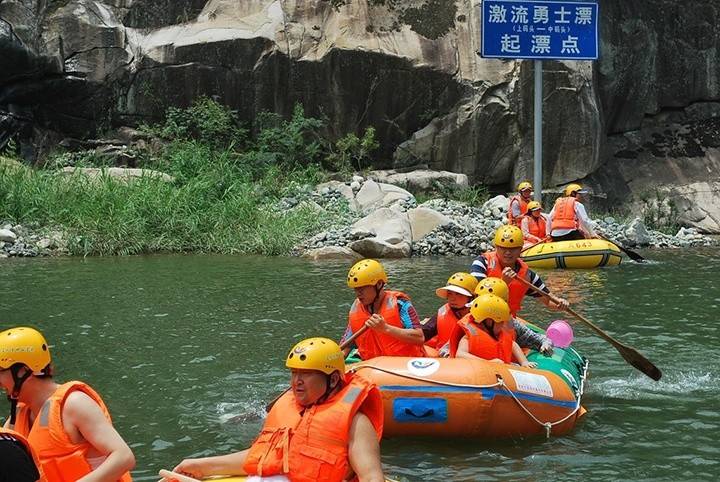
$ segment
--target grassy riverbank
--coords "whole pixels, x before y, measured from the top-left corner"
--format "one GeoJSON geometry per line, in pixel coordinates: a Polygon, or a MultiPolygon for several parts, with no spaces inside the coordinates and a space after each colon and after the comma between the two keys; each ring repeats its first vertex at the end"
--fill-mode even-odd
{"type": "Polygon", "coordinates": [[[136,153],[138,167],[161,170],[175,177],[174,182],[163,182],[149,177],[128,183],[108,177],[92,180],[82,175],[58,176],[58,166],[94,167],[107,165],[108,160],[92,152],[60,152],[51,157],[44,169],[28,168],[7,160],[14,153],[4,152],[5,161],[0,160],[0,218],[15,223],[57,227],[68,234],[68,250],[75,255],[133,254],[155,252],[193,252],[285,254],[300,240],[343,217],[343,206],[320,211],[309,204],[282,210],[277,201],[324,180],[328,169],[348,169],[366,160],[374,145],[370,130],[363,139],[347,135],[341,143],[330,144],[319,136],[321,121],[305,117],[299,107],[291,120],[284,120],[269,113],[258,119],[254,135],[238,123],[232,112],[207,99],[201,99],[187,110],[170,109],[165,123],[143,128],[147,133],[163,140],[159,147],[139,147],[136,153]]]}

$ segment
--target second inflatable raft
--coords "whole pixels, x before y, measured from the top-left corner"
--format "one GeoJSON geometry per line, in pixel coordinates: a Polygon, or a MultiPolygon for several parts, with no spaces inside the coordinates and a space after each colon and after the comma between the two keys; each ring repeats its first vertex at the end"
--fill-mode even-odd
{"type": "Polygon", "coordinates": [[[538,244],[522,252],[522,258],[531,268],[592,268],[618,265],[621,261],[621,252],[617,246],[611,242],[601,239],[583,239],[585,240],[560,241],[538,244]]]}

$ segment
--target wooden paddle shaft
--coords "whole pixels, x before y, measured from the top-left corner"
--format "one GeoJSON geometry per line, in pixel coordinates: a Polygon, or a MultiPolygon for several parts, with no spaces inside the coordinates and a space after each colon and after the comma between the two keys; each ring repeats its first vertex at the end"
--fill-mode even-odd
{"type": "Polygon", "coordinates": [[[364,324],[357,332],[352,334],[349,338],[340,344],[340,349],[343,350],[348,347],[361,335],[369,328],[367,324],[364,324]]]}
{"type": "MultiPolygon", "coordinates": [[[[612,343],[620,343],[582,315],[578,313],[570,307],[567,307],[563,309],[570,313],[588,325],[602,337],[612,343]]],[[[523,278],[517,276],[515,277],[531,289],[539,294],[548,298],[560,307],[560,301],[557,297],[550,293],[542,290],[523,278]]]]}
{"type": "MultiPolygon", "coordinates": [[[[662,372],[654,364],[633,348],[622,343],[615,339],[589,320],[569,307],[565,307],[564,310],[570,313],[588,326],[600,336],[611,344],[621,355],[628,363],[657,382],[662,376],[662,372]]],[[[559,301],[557,297],[536,287],[526,279],[516,276],[515,278],[519,280],[535,292],[547,297],[555,303],[559,305],[559,301]]]]}

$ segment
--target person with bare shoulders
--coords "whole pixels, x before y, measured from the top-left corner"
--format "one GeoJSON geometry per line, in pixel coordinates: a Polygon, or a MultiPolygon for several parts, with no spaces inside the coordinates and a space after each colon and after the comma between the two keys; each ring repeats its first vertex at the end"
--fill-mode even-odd
{"type": "Polygon", "coordinates": [[[0,385],[8,394],[11,404],[11,414],[5,428],[14,430],[26,439],[37,456],[44,482],[107,482],[112,481],[131,482],[129,471],[135,466],[135,458],[130,448],[113,426],[108,410],[100,396],[84,382],[76,381],[59,384],[54,379],[49,347],[43,335],[37,330],[27,327],[18,327],[0,332],[0,385]]]}
{"type": "Polygon", "coordinates": [[[186,459],[174,468],[174,472],[199,479],[217,475],[231,476],[238,475],[257,476],[257,480],[271,480],[275,482],[338,482],[356,480],[363,482],[384,482],[379,445],[383,424],[383,410],[381,396],[378,387],[357,374],[345,373],[344,355],[338,344],[329,339],[317,337],[301,341],[293,347],[286,359],[286,365],[291,371],[291,389],[280,397],[270,410],[260,433],[249,449],[225,455],[195,459],[186,459]]]}

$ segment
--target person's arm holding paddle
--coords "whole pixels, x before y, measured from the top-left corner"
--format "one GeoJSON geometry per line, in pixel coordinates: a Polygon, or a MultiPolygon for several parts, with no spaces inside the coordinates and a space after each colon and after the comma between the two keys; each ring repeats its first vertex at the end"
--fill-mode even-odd
{"type": "MultiPolygon", "coordinates": [[[[416,345],[423,345],[425,340],[423,333],[421,328],[399,328],[388,324],[382,316],[378,314],[374,314],[367,320],[366,324],[369,328],[391,336],[406,343],[416,345]]],[[[407,322],[405,317],[401,316],[403,323],[407,326],[407,322]]],[[[409,323],[413,323],[411,320],[409,323]]]]}
{"type": "MultiPolygon", "coordinates": [[[[528,295],[538,298],[550,309],[564,311],[569,307],[569,303],[567,299],[561,297],[555,296],[552,298],[545,296],[540,296],[535,292],[531,291],[528,295]]],[[[540,290],[549,295],[550,291],[540,277],[533,270],[528,270],[527,275],[528,279],[524,280],[529,283],[539,290],[540,290]]],[[[504,282],[509,283],[517,277],[517,273],[511,268],[508,267],[504,268],[502,273],[504,282]]]]}
{"type": "Polygon", "coordinates": [[[591,239],[598,238],[593,228],[592,221],[591,221],[583,204],[577,202],[574,207],[577,218],[580,231],[582,232],[586,239],[591,239]]]}

